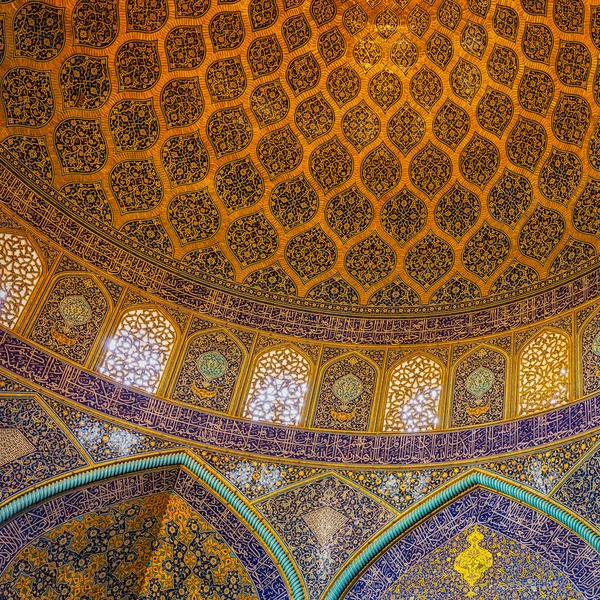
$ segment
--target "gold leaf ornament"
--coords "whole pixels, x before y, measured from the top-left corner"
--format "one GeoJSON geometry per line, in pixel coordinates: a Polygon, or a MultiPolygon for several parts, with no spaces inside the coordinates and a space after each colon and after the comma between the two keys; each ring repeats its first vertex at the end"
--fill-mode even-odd
{"type": "Polygon", "coordinates": [[[473,590],[474,585],[483,577],[485,573],[493,564],[493,555],[486,549],[479,545],[483,541],[484,537],[476,525],[472,533],[467,536],[469,547],[459,554],[456,558],[454,564],[454,568],[463,578],[470,587],[467,597],[474,597],[475,593],[473,590]]]}

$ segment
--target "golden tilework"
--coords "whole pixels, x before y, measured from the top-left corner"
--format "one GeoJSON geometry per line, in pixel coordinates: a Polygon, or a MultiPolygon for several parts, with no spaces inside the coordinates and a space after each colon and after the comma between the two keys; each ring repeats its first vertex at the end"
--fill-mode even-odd
{"type": "Polygon", "coordinates": [[[279,5],[274,1],[212,6],[201,2],[155,10],[144,2],[60,5],[30,0],[5,9],[0,100],[7,132],[0,160],[24,166],[6,186],[13,214],[24,221],[36,212],[35,229],[54,233],[74,257],[83,237],[58,215],[38,211],[61,199],[109,236],[119,228],[121,245],[108,263],[88,254],[81,263],[58,253],[31,231],[22,238],[22,221],[2,216],[2,236],[28,249],[7,249],[3,276],[27,257],[18,309],[3,312],[15,332],[88,371],[101,373],[183,408],[331,430],[411,432],[488,424],[547,410],[598,390],[596,321],[586,325],[582,340],[570,319],[548,321],[577,303],[591,307],[597,288],[594,271],[583,289],[573,280],[570,298],[557,287],[542,305],[525,298],[518,308],[563,333],[522,328],[506,305],[484,315],[430,316],[431,321],[368,318],[371,310],[418,308],[427,302],[462,311],[487,286],[495,295],[539,281],[541,264],[560,277],[583,256],[594,259],[596,184],[585,169],[595,169],[596,132],[583,100],[597,98],[593,65],[597,11],[583,12],[583,27],[564,29],[573,14],[497,5],[453,2],[337,5],[333,0],[279,5]],[[516,332],[498,352],[472,345],[461,360],[452,360],[459,340],[488,333],[486,322],[499,334],[515,322],[516,332]],[[250,287],[257,300],[231,307],[232,297],[177,277],[178,265],[243,292],[250,287]],[[367,338],[379,345],[347,361],[324,343],[326,326],[346,343],[367,338]],[[364,312],[361,325],[302,311],[304,300],[364,312]],[[569,127],[559,127],[557,115],[570,110],[591,120],[580,138],[565,142],[569,127]],[[37,196],[14,181],[35,175],[63,192],[37,196]],[[286,334],[260,339],[250,330],[234,332],[227,324],[266,329],[275,319],[286,334]],[[272,297],[297,302],[298,312],[282,314],[272,297]],[[110,280],[132,274],[143,295],[110,280]],[[273,375],[295,351],[291,378],[273,375]],[[589,16],[590,45],[570,39],[586,35],[589,16]],[[136,262],[147,249],[155,264],[136,262]],[[44,278],[25,307],[39,273],[44,278]],[[584,358],[582,371],[571,364],[576,356],[584,358]],[[379,328],[393,327],[393,338],[382,335],[379,328]],[[151,270],[167,255],[164,270],[151,270]],[[41,38],[44,23],[55,28],[41,38]],[[286,358],[268,346],[286,348],[286,358]],[[385,341],[399,337],[404,347],[385,341]],[[517,148],[527,152],[519,164],[517,148]]]}
{"type": "Polygon", "coordinates": [[[218,532],[175,493],[162,492],[111,506],[67,522],[39,537],[17,554],[0,580],[0,591],[5,599],[62,598],[109,598],[115,600],[129,598],[196,597],[211,600],[257,600],[258,596],[253,583],[245,569],[218,532]]]}
{"type": "Polygon", "coordinates": [[[160,487],[174,472],[148,470],[129,480],[105,478],[98,487],[67,491],[18,514],[0,528],[0,598],[204,598],[208,600],[317,599],[392,524],[477,473],[482,484],[440,507],[373,557],[338,596],[374,600],[443,599],[593,600],[600,597],[598,549],[572,524],[598,527],[598,429],[600,422],[600,262],[600,7],[578,0],[0,0],[0,201],[9,207],[0,217],[0,496],[5,500],[67,475],[170,460],[175,452],[201,457],[221,487],[217,497],[182,467],[177,486],[160,487]],[[285,551],[278,555],[259,531],[260,524],[285,551]]]}
{"type": "Polygon", "coordinates": [[[493,566],[493,555],[479,544],[484,541],[484,537],[479,531],[476,525],[474,531],[466,536],[469,547],[461,552],[456,558],[454,562],[454,570],[460,573],[471,589],[467,592],[467,597],[473,597],[476,595],[473,589],[474,585],[484,576],[485,572],[493,566]]]}
{"type": "MultiPolygon", "coordinates": [[[[129,406],[146,407],[150,415],[141,419],[144,424],[162,413],[153,405],[155,400],[175,411],[187,411],[195,417],[205,412],[322,430],[409,433],[487,425],[563,407],[578,411],[576,402],[600,389],[600,341],[598,308],[595,302],[540,325],[517,330],[511,335],[455,343],[396,347],[354,347],[268,336],[197,316],[117,283],[64,255],[59,255],[42,243],[39,258],[44,274],[36,286],[12,332],[2,331],[7,351],[1,358],[5,367],[19,370],[22,377],[53,392],[72,382],[54,378],[66,368],[98,386],[99,394],[92,402],[104,402],[106,381],[100,375],[134,389],[122,393],[151,394],[146,399],[109,408],[120,418],[124,405],[130,418],[129,406]],[[16,348],[34,341],[39,357],[33,361],[30,349],[17,352],[16,348]],[[35,364],[55,363],[52,369],[40,371],[35,364]],[[573,364],[574,356],[581,356],[580,364],[573,364]]],[[[32,248],[41,243],[35,235],[19,229],[19,233],[0,233],[7,238],[32,248]]],[[[29,288],[29,274],[9,280],[14,289],[29,288]]],[[[265,280],[280,284],[276,270],[265,274],[265,280]]],[[[6,265],[20,264],[19,256],[6,255],[6,265]]],[[[91,402],[86,391],[80,401],[91,402]]],[[[74,389],[64,395],[71,400],[74,389]]]]}
{"type": "Polygon", "coordinates": [[[109,232],[114,227],[128,238],[133,248],[175,258],[184,270],[221,288],[287,304],[302,297],[312,309],[349,310],[360,305],[391,310],[430,305],[448,307],[534,290],[597,264],[599,212],[595,198],[600,160],[600,127],[594,116],[600,101],[600,75],[596,68],[600,36],[596,9],[578,2],[549,9],[545,0],[516,6],[496,2],[358,0],[353,5],[332,0],[211,2],[125,2],[80,0],[63,5],[30,0],[4,6],[0,34],[2,129],[4,147],[32,173],[50,183],[109,232]]]}

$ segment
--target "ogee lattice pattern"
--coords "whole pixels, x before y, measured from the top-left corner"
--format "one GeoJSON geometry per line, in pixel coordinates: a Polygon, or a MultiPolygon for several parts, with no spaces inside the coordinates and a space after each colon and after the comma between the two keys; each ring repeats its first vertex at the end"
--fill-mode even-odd
{"type": "Polygon", "coordinates": [[[596,201],[600,163],[600,127],[593,116],[600,102],[600,73],[596,68],[600,45],[598,8],[579,1],[524,0],[518,9],[495,0],[471,1],[357,0],[350,4],[332,0],[247,0],[233,4],[156,0],[118,2],[81,0],[68,8],[36,0],[22,1],[6,6],[0,18],[2,133],[4,148],[27,172],[63,190],[65,205],[85,211],[107,234],[119,230],[136,250],[179,261],[171,264],[222,288],[278,303],[301,302],[314,310],[414,310],[426,304],[462,308],[486,298],[513,295],[589,268],[597,262],[599,210],[596,201]]]}

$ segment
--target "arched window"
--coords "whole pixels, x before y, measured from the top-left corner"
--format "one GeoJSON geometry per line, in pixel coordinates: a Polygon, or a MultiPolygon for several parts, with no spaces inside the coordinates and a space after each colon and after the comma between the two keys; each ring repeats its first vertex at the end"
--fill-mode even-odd
{"type": "Polygon", "coordinates": [[[561,333],[553,331],[544,331],[534,338],[523,348],[519,361],[519,414],[524,415],[542,411],[562,405],[569,401],[569,363],[570,359],[569,340],[567,336],[561,333]]]}
{"type": "Polygon", "coordinates": [[[7,233],[0,233],[0,323],[5,326],[11,328],[15,325],[34,289],[42,273],[42,263],[35,249],[26,237],[7,233]]]}
{"type": "Polygon", "coordinates": [[[261,355],[256,364],[250,386],[244,416],[256,420],[266,421],[290,425],[298,424],[308,385],[308,380],[310,367],[308,361],[298,352],[288,347],[280,347],[268,351],[261,355]]]}
{"type": "Polygon", "coordinates": [[[107,351],[103,363],[99,366],[99,371],[125,384],[137,387],[153,393],[156,390],[175,340],[175,331],[171,323],[159,310],[148,308],[142,309],[132,309],[124,314],[114,336],[108,343],[107,351]]]}
{"type": "Polygon", "coordinates": [[[440,365],[434,360],[424,356],[416,355],[398,365],[392,372],[389,386],[384,425],[384,431],[396,431],[415,432],[436,429],[439,425],[439,406],[442,389],[443,374],[440,365]]]}

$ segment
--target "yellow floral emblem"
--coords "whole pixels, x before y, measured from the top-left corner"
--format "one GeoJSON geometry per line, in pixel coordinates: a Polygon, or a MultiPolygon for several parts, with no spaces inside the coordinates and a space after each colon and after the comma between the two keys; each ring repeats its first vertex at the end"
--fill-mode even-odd
{"type": "Polygon", "coordinates": [[[454,563],[454,568],[470,586],[470,590],[467,594],[468,597],[476,596],[473,590],[474,585],[482,578],[485,573],[493,564],[493,555],[486,549],[478,545],[483,541],[484,537],[479,531],[476,525],[473,532],[467,536],[469,547],[458,555],[454,563]]]}

